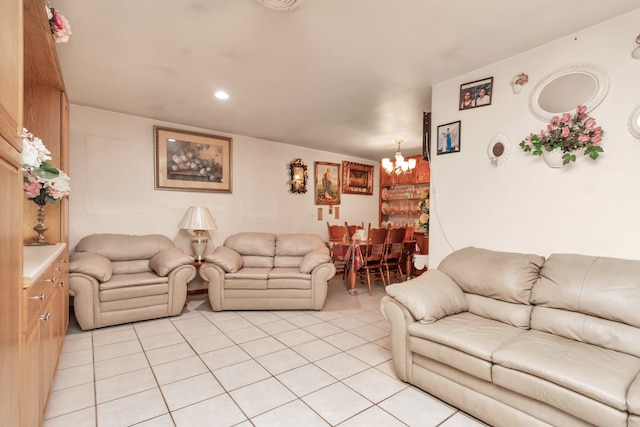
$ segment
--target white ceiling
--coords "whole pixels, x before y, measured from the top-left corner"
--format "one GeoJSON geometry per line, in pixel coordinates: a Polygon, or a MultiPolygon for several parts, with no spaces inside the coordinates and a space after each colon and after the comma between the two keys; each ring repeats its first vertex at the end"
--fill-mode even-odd
{"type": "Polygon", "coordinates": [[[299,7],[287,12],[270,10],[251,0],[52,0],[52,5],[69,20],[73,33],[69,42],[57,46],[70,103],[182,124],[377,160],[393,155],[396,139],[404,139],[401,149],[405,155],[420,153],[422,141],[422,111],[430,111],[431,86],[638,8],[638,0],[528,0],[301,0],[299,7]],[[212,97],[216,89],[229,91],[231,98],[224,102],[212,97]]]}

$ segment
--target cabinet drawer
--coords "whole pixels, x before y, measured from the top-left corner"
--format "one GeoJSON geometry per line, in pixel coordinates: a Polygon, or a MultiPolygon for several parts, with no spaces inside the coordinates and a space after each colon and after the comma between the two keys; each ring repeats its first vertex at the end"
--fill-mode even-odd
{"type": "Polygon", "coordinates": [[[26,293],[26,300],[25,304],[26,308],[26,323],[29,324],[39,319],[41,315],[47,315],[43,312],[52,296],[54,287],[52,286],[51,282],[47,282],[43,280],[38,280],[26,293]]]}

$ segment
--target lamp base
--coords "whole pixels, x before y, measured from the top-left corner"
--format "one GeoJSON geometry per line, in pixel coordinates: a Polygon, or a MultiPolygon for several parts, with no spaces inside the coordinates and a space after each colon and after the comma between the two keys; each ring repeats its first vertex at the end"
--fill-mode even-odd
{"type": "Polygon", "coordinates": [[[194,230],[194,234],[191,239],[193,251],[194,251],[194,257],[197,262],[203,262],[204,258],[203,255],[206,249],[207,243],[208,243],[208,239],[206,235],[204,230],[194,230]]]}

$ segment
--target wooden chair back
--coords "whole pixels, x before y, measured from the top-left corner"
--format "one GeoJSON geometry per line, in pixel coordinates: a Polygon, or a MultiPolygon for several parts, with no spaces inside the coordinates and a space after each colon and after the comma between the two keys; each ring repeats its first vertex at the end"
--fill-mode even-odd
{"type": "Polygon", "coordinates": [[[358,229],[364,229],[364,222],[360,222],[362,223],[359,225],[349,225],[348,222],[345,221],[345,226],[347,229],[349,238],[350,238],[356,233],[358,229]]]}
{"type": "Polygon", "coordinates": [[[365,264],[380,263],[384,256],[384,251],[388,233],[390,231],[386,228],[369,228],[368,233],[367,246],[365,260],[365,264]]]}
{"type": "Polygon", "coordinates": [[[328,238],[328,242],[341,243],[345,242],[346,227],[342,225],[332,225],[327,221],[328,238]]]}

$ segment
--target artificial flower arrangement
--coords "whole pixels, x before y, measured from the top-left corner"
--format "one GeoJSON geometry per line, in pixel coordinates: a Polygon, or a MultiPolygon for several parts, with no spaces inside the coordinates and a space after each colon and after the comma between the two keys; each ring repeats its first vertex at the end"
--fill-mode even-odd
{"type": "Polygon", "coordinates": [[[64,43],[68,41],[71,34],[72,34],[70,25],[63,15],[58,12],[57,10],[47,5],[45,7],[50,25],[50,28],[53,36],[56,43],[64,43]]]}
{"type": "Polygon", "coordinates": [[[23,188],[26,197],[38,205],[43,206],[47,203],[59,203],[61,199],[69,195],[70,189],[70,177],[62,171],[45,161],[51,159],[50,155],[50,151],[46,148],[41,139],[35,136],[26,129],[23,129],[23,150],[22,154],[23,188]]]}
{"type": "Polygon", "coordinates": [[[429,235],[429,217],[430,206],[429,191],[424,191],[421,196],[421,198],[418,203],[418,207],[420,211],[420,215],[415,221],[415,228],[419,230],[425,230],[425,236],[429,235]]]}
{"type": "Polygon", "coordinates": [[[518,74],[517,74],[514,79],[513,82],[514,85],[521,85],[521,86],[527,83],[528,81],[528,75],[523,72],[518,74]]]}
{"type": "Polygon", "coordinates": [[[563,152],[562,160],[564,165],[576,160],[575,151],[584,149],[584,154],[595,160],[604,151],[598,143],[602,140],[603,129],[596,125],[595,119],[587,114],[585,106],[579,105],[573,117],[570,113],[565,113],[560,117],[555,115],[545,129],[536,134],[532,134],[526,137],[519,145],[524,151],[533,155],[542,155],[544,150],[549,152],[558,148],[563,152]]]}

